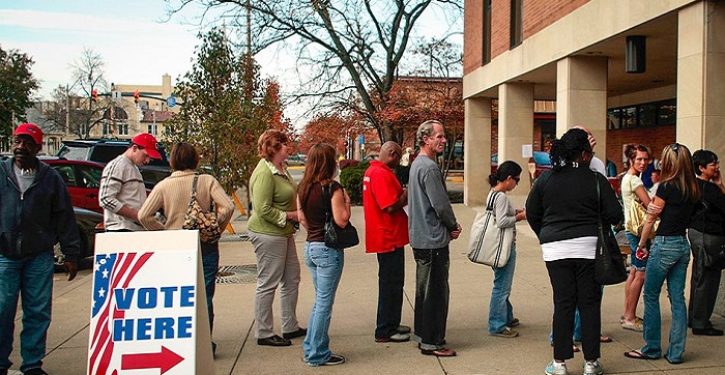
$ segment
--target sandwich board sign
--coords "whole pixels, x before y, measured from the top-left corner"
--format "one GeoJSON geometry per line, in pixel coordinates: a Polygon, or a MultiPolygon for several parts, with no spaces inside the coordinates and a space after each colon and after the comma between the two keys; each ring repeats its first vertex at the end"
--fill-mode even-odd
{"type": "Polygon", "coordinates": [[[106,233],[97,235],[94,262],[87,375],[156,375],[214,374],[206,299],[199,247],[198,231],[172,230],[149,232],[106,233]]]}

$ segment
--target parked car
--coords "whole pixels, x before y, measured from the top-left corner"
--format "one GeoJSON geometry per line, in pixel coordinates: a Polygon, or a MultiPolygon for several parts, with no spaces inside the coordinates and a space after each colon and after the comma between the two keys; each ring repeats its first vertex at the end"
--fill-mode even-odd
{"type": "Polygon", "coordinates": [[[304,166],[306,161],[306,155],[298,153],[299,154],[290,155],[288,156],[287,161],[288,166],[304,166]]]}
{"type": "MultiPolygon", "coordinates": [[[[91,139],[93,140],[80,140],[64,141],[62,146],[56,156],[71,160],[79,160],[92,161],[105,164],[109,162],[122,153],[131,145],[130,140],[91,139]]],[[[162,159],[158,160],[154,159],[147,165],[139,167],[147,189],[152,189],[154,185],[171,174],[170,168],[164,147],[160,143],[158,146],[162,159]]]]}
{"type": "Polygon", "coordinates": [[[48,164],[58,172],[66,184],[73,206],[78,207],[103,214],[103,209],[99,206],[98,193],[101,176],[104,164],[94,162],[78,160],[69,160],[56,157],[40,157],[40,160],[48,164]]]}
{"type": "MultiPolygon", "coordinates": [[[[92,256],[94,252],[96,233],[103,232],[103,215],[93,211],[77,207],[74,207],[75,218],[79,231],[81,246],[79,260],[92,256]]],[[[63,270],[64,257],[60,249],[60,245],[58,242],[54,247],[55,272],[59,272],[63,270]]]]}

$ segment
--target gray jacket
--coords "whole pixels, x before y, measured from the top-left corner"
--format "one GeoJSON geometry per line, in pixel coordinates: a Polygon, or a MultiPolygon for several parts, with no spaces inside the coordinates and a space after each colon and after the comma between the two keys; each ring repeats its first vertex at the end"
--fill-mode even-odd
{"type": "Polygon", "coordinates": [[[436,163],[424,154],[420,154],[411,165],[408,189],[408,196],[409,218],[408,222],[410,242],[411,247],[415,249],[436,249],[446,247],[450,241],[450,232],[456,229],[458,224],[449,199],[442,174],[436,163]]]}

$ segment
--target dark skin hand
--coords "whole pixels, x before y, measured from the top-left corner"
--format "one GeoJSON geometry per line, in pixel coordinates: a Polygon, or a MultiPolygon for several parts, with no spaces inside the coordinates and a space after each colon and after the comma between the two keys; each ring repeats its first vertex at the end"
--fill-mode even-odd
{"type": "Polygon", "coordinates": [[[65,261],[64,264],[65,269],[68,274],[68,281],[72,280],[76,277],[78,269],[78,265],[77,262],[69,261],[65,261]]]}

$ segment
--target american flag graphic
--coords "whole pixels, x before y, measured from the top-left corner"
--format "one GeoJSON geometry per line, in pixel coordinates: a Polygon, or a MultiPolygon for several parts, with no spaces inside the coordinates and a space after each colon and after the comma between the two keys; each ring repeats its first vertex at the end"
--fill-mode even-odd
{"type": "Polygon", "coordinates": [[[117,310],[112,297],[113,290],[117,288],[126,288],[138,272],[153,254],[153,252],[139,253],[97,254],[94,258],[94,279],[91,321],[89,337],[89,350],[88,375],[96,375],[117,374],[117,368],[109,372],[109,366],[114,356],[114,343],[112,339],[112,329],[113,319],[124,319],[124,311],[117,310]]]}

